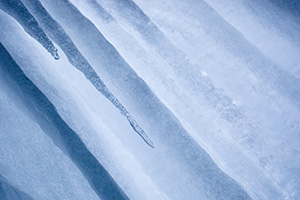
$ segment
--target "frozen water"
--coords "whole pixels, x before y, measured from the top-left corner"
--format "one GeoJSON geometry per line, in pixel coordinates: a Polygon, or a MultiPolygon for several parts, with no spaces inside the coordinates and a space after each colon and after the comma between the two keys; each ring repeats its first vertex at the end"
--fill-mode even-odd
{"type": "Polygon", "coordinates": [[[300,116],[300,59],[299,14],[295,11],[299,6],[296,1],[279,1],[195,0],[149,1],[129,0],[2,0],[0,6],[0,199],[162,199],[166,200],[205,199],[300,199],[300,150],[299,146],[300,116]]]}

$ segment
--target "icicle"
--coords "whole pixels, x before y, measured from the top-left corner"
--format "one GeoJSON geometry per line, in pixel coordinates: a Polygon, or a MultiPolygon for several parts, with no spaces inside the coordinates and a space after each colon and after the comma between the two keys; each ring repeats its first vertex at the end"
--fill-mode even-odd
{"type": "MultiPolygon", "coordinates": [[[[51,17],[47,11],[43,6],[38,0],[23,0],[24,3],[28,8],[31,12],[35,14],[37,19],[42,27],[52,40],[59,45],[64,52],[68,58],[69,62],[76,68],[82,72],[89,81],[93,84],[95,88],[111,102],[120,112],[124,116],[125,116],[130,125],[133,129],[150,147],[155,148],[153,143],[140,126],[134,119],[131,115],[113,94],[107,87],[85,58],[79,51],[71,39],[60,25],[51,17]]],[[[58,59],[57,49],[51,49],[52,54],[55,59],[58,59]]]]}
{"type": "Polygon", "coordinates": [[[45,33],[36,20],[31,14],[20,0],[1,0],[0,3],[0,9],[1,9],[10,15],[16,20],[18,21],[18,22],[28,34],[36,40],[53,56],[55,60],[59,59],[58,51],[57,49],[52,42],[45,33]]]}

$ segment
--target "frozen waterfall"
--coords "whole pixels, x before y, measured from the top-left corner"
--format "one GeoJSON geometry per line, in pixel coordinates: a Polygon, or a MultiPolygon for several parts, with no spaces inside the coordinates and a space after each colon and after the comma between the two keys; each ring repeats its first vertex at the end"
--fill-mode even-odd
{"type": "Polygon", "coordinates": [[[300,18],[298,1],[292,0],[223,0],[165,0],[0,0],[0,200],[7,200],[80,200],[85,199],[120,200],[124,199],[141,200],[195,200],[300,199],[300,18]]]}

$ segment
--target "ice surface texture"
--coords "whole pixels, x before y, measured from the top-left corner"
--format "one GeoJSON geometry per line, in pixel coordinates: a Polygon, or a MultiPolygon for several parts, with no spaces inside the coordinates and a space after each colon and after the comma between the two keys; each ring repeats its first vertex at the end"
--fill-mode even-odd
{"type": "MultiPolygon", "coordinates": [[[[38,14],[42,21],[43,26],[52,37],[55,42],[61,47],[68,57],[70,63],[82,72],[83,72],[86,77],[96,88],[100,92],[110,101],[111,101],[116,108],[120,110],[121,114],[124,115],[135,132],[140,135],[145,142],[151,147],[154,148],[154,144],[139,125],[125,108],[113,94],[109,90],[97,74],[89,64],[86,59],[82,56],[76,47],[68,36],[64,31],[60,25],[49,15],[38,0],[37,1],[27,1],[35,10],[38,14]]],[[[11,1],[4,1],[0,4],[3,10],[15,18],[23,27],[26,32],[42,44],[51,54],[55,59],[59,59],[58,53],[51,40],[47,36],[39,25],[35,19],[28,11],[21,1],[15,0],[11,1]]]]}
{"type": "Polygon", "coordinates": [[[26,8],[21,1],[17,0],[9,0],[5,1],[1,1],[0,3],[1,9],[8,13],[9,14],[17,20],[27,33],[38,41],[54,58],[55,59],[59,59],[58,51],[57,49],[52,42],[47,36],[43,30],[39,25],[35,19],[26,8]]]}
{"type": "Polygon", "coordinates": [[[30,109],[40,126],[48,136],[52,139],[54,143],[66,153],[82,172],[100,198],[107,199],[127,199],[127,197],[110,176],[108,173],[87,148],[79,137],[64,121],[59,115],[53,105],[47,98],[26,76],[19,67],[13,60],[4,47],[0,43],[1,59],[1,71],[6,74],[13,83],[10,84],[16,84],[16,90],[20,91],[20,94],[24,100],[25,105],[30,109]]]}
{"type": "Polygon", "coordinates": [[[298,6],[294,1],[274,1],[198,0],[147,1],[135,0],[4,0],[0,2],[0,135],[0,199],[149,199],[179,200],[214,199],[240,200],[253,199],[299,199],[300,163],[299,132],[300,100],[299,16],[293,7],[298,6]]]}

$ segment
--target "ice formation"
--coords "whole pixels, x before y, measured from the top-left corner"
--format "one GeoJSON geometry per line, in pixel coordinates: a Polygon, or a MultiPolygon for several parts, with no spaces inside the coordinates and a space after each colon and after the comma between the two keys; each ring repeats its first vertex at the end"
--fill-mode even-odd
{"type": "Polygon", "coordinates": [[[300,55],[300,25],[299,2],[291,0],[263,0],[259,1],[233,0],[150,0],[0,0],[0,200],[104,199],[181,200],[205,199],[209,200],[286,199],[300,199],[300,55]]]}

